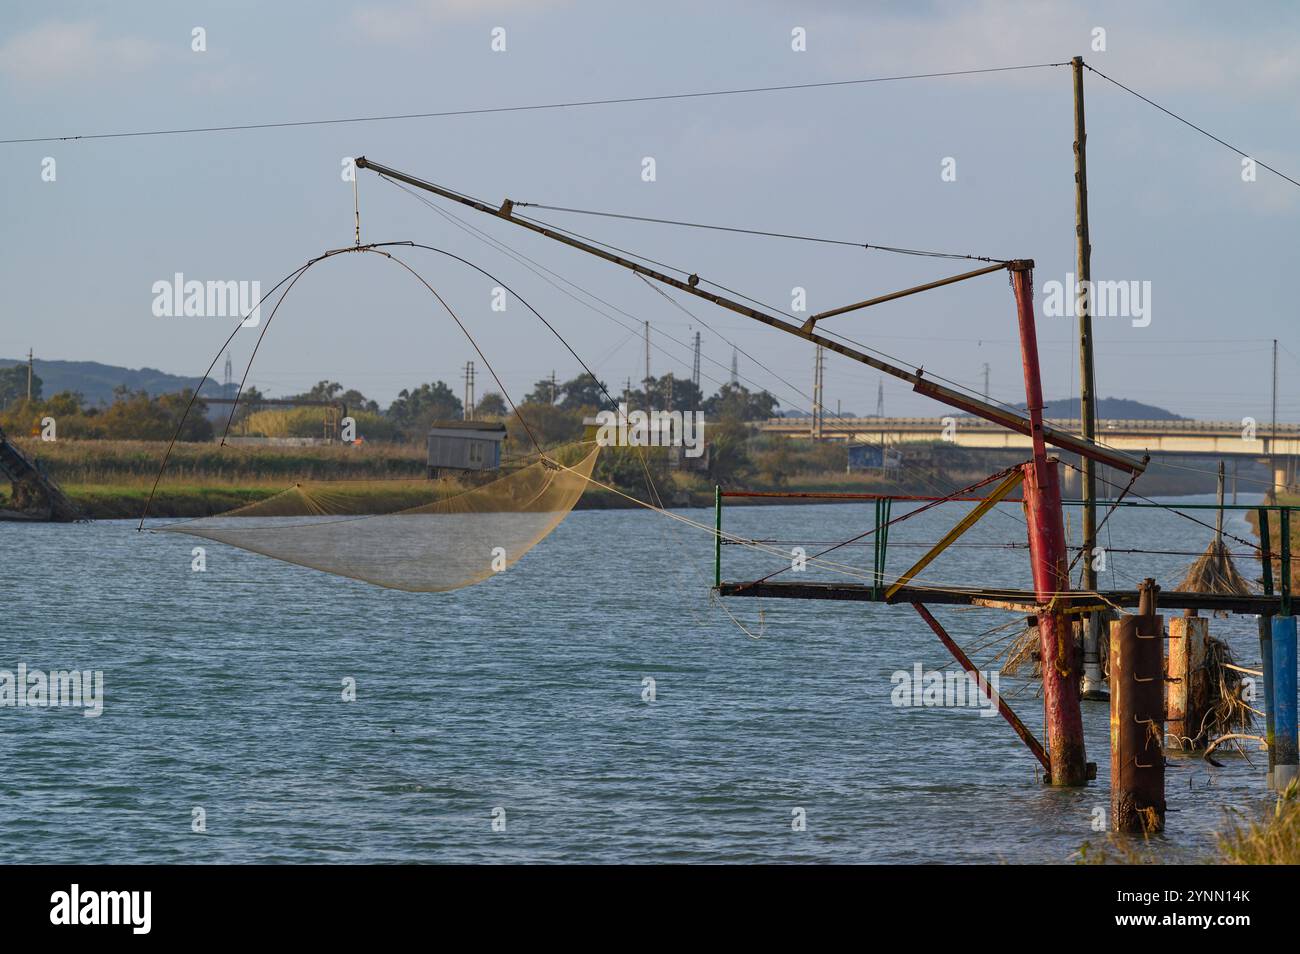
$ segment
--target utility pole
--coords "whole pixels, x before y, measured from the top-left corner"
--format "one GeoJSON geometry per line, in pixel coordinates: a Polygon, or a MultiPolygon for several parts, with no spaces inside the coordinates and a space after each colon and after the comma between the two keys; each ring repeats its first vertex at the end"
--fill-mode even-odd
{"type": "Polygon", "coordinates": [[[730,382],[733,387],[738,386],[739,382],[738,375],[738,361],[736,348],[733,345],[733,352],[731,362],[730,382]]]}
{"type": "MultiPolygon", "coordinates": [[[[27,378],[27,400],[29,404],[32,400],[33,378],[33,351],[29,347],[28,373],[27,378]]],[[[1276,346],[1275,348],[1275,365],[1276,363],[1276,346]]]]}
{"type": "Polygon", "coordinates": [[[474,363],[472,360],[467,362],[465,373],[465,399],[463,417],[464,421],[469,421],[473,420],[473,416],[475,403],[474,386],[474,378],[475,372],[474,363]]]}
{"type": "Polygon", "coordinates": [[[1271,482],[1274,499],[1277,499],[1278,491],[1278,338],[1273,338],[1273,426],[1269,434],[1269,468],[1273,475],[1271,482]]]}
{"type": "Polygon", "coordinates": [[[824,355],[823,348],[819,345],[815,349],[811,437],[815,440],[820,440],[822,436],[822,428],[823,414],[822,410],[823,394],[824,355]]]}
{"type": "Polygon", "coordinates": [[[701,371],[701,337],[700,332],[696,331],[694,339],[694,350],[693,361],[692,382],[698,390],[700,385],[701,371]]]}
{"type": "Polygon", "coordinates": [[[558,388],[557,383],[556,371],[553,369],[550,377],[551,389],[551,404],[555,405],[557,401],[558,388]]]}
{"type": "MultiPolygon", "coordinates": [[[[1081,434],[1087,442],[1094,442],[1096,435],[1090,265],[1091,256],[1086,175],[1086,136],[1082,57],[1076,56],[1072,60],[1075,135],[1074,139],[1077,273],[1076,303],[1079,325],[1080,378],[1079,383],[1081,434]]],[[[1082,589],[1094,592],[1098,585],[1092,557],[1096,542],[1096,463],[1088,457],[1081,457],[1083,559],[1082,564],[1082,589]]],[[[1082,620],[1084,668],[1082,692],[1085,699],[1097,700],[1109,698],[1103,687],[1099,652],[1101,615],[1092,611],[1082,620]]]]}
{"type": "Polygon", "coordinates": [[[650,332],[650,324],[647,319],[644,323],[645,374],[644,381],[644,391],[648,410],[650,405],[651,371],[650,332]]]}
{"type": "Polygon", "coordinates": [[[987,402],[989,398],[989,386],[990,366],[986,361],[983,365],[983,399],[987,402]]]}

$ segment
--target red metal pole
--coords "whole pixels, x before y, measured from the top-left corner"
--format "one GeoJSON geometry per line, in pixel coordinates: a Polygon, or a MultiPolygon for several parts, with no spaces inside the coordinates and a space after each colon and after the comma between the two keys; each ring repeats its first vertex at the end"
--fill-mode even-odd
{"type": "Polygon", "coordinates": [[[1056,462],[1048,460],[1043,432],[1043,403],[1032,293],[1032,262],[1013,262],[1011,278],[1016,301],[1034,460],[1024,466],[1023,494],[1034,586],[1037,600],[1045,606],[1037,613],[1045,713],[1045,733],[1051,765],[1051,784],[1058,786],[1084,786],[1088,779],[1079,695],[1079,674],[1072,630],[1066,617],[1056,607],[1055,595],[1069,590],[1061,500],[1056,462]]]}

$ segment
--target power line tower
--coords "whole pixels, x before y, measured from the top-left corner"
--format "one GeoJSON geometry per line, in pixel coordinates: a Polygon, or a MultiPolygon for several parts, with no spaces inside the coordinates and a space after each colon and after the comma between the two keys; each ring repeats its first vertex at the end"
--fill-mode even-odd
{"type": "Polygon", "coordinates": [[[558,395],[558,389],[556,371],[553,370],[550,377],[551,393],[551,404],[554,405],[557,403],[558,395]]]}
{"type": "Polygon", "coordinates": [[[733,345],[733,351],[731,360],[730,383],[733,387],[738,386],[739,382],[738,371],[738,361],[736,348],[733,345]]]}
{"type": "Polygon", "coordinates": [[[701,337],[700,332],[696,331],[694,339],[694,348],[692,378],[692,382],[698,390],[700,384],[701,368],[701,337]]]}
{"type": "Polygon", "coordinates": [[[990,366],[986,361],[983,365],[983,399],[987,402],[989,398],[989,386],[990,366]]]}
{"type": "Polygon", "coordinates": [[[464,374],[465,382],[465,389],[463,419],[467,421],[473,420],[475,401],[475,372],[474,361],[467,361],[464,374]]]}
{"type": "Polygon", "coordinates": [[[225,357],[222,391],[222,396],[228,398],[233,397],[234,386],[233,385],[233,366],[231,356],[228,350],[225,357]]]}
{"type": "MultiPolygon", "coordinates": [[[[32,400],[33,380],[33,351],[29,347],[27,383],[27,400],[30,404],[32,400]]],[[[1276,356],[1276,348],[1275,350],[1275,358],[1276,356]]]]}
{"type": "Polygon", "coordinates": [[[876,407],[876,417],[880,418],[884,418],[884,401],[883,378],[878,381],[878,389],[876,407]]]}

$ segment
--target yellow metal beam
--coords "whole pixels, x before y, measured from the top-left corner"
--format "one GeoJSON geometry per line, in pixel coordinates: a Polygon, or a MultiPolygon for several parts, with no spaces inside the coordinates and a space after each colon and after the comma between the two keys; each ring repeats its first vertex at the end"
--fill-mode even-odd
{"type": "Polygon", "coordinates": [[[929,551],[886,590],[885,595],[887,600],[908,583],[942,552],[962,535],[996,504],[1022,483],[1025,473],[1017,467],[989,496],[972,510],[929,551]]]}

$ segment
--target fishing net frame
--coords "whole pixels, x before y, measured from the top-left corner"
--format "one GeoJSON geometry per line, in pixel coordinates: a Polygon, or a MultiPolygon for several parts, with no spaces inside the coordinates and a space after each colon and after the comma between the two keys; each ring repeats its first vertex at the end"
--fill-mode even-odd
{"type": "MultiPolygon", "coordinates": [[[[279,291],[279,296],[259,333],[241,380],[220,441],[224,447],[254,360],[285,298],[306,272],[323,261],[348,253],[374,253],[400,265],[430,292],[463,333],[488,370],[535,449],[535,460],[510,474],[448,496],[433,482],[379,480],[299,482],[270,497],[217,515],[163,525],[152,530],[178,532],[211,539],[288,562],[392,588],[416,592],[442,592],[477,583],[510,567],[557,526],[576,504],[591,479],[600,446],[590,443],[544,449],[472,334],[443,297],[417,270],[387,249],[398,247],[429,250],[466,265],[508,290],[551,331],[590,374],[590,370],[549,321],[505,283],[480,266],[444,249],[411,241],[360,244],[326,251],[283,277],[238,324],[212,358],[204,381],[250,316],[279,291]],[[434,497],[406,505],[401,502],[412,495],[434,497]],[[382,485],[401,489],[401,493],[375,493],[382,485]]],[[[143,530],[158,486],[185,422],[200,397],[196,388],[182,414],[142,510],[137,530],[143,530]]],[[[601,384],[609,402],[617,404],[601,384]]]]}

